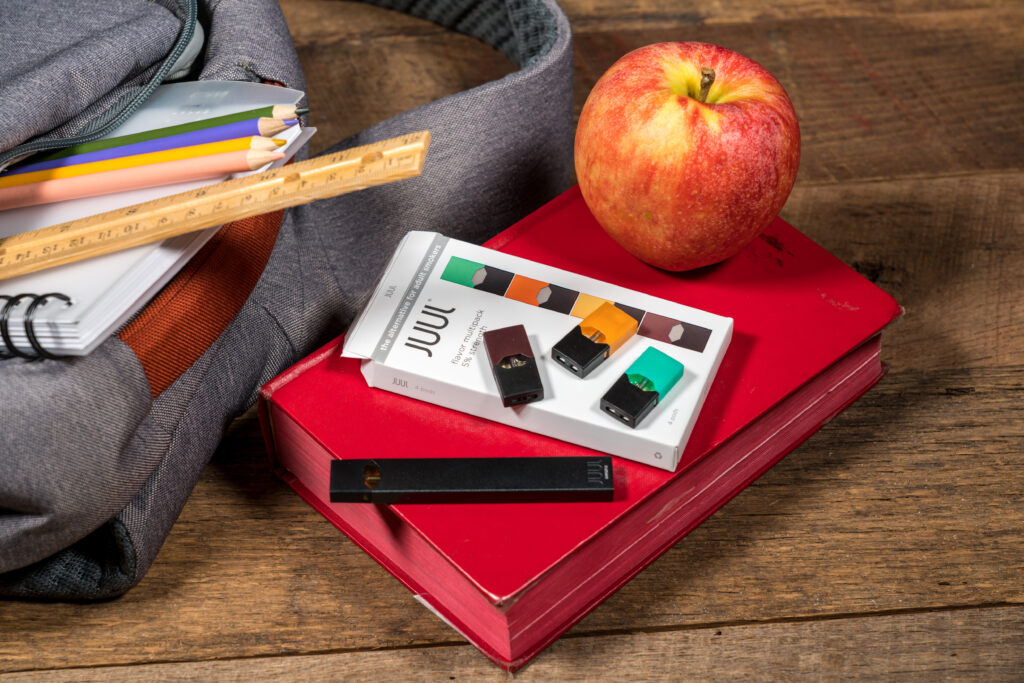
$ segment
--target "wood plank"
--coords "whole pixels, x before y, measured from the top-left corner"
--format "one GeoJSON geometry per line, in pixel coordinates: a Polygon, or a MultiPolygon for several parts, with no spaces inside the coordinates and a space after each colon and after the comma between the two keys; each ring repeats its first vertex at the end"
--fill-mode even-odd
{"type": "MultiPolygon", "coordinates": [[[[1024,601],[1020,577],[1024,572],[1024,488],[1021,484],[1024,426],[1018,418],[1023,380],[1019,368],[895,373],[603,604],[574,629],[575,634],[761,620],[1024,601]]],[[[96,605],[17,603],[0,608],[0,670],[148,662],[186,657],[199,659],[322,652],[336,649],[399,648],[457,641],[455,633],[415,602],[410,593],[267,472],[255,420],[251,415],[239,422],[202,478],[145,581],[120,600],[96,605]]]]}
{"type": "Polygon", "coordinates": [[[575,31],[614,31],[674,27],[708,23],[754,23],[768,19],[808,18],[877,17],[913,14],[929,11],[961,9],[991,9],[995,7],[1008,7],[1012,4],[1006,0],[999,2],[987,2],[983,0],[957,0],[951,3],[940,0],[881,1],[863,0],[770,0],[754,3],[743,0],[719,0],[707,3],[681,3],[675,0],[560,0],[559,4],[567,14],[575,31]]]}
{"type": "Polygon", "coordinates": [[[504,56],[469,37],[448,33],[426,36],[416,41],[395,43],[384,40],[374,40],[349,44],[315,45],[300,47],[299,52],[307,80],[321,87],[308,87],[309,123],[319,131],[310,141],[310,150],[314,155],[353,134],[398,114],[449,95],[498,79],[516,70],[515,64],[504,56]]]}
{"type": "MultiPolygon", "coordinates": [[[[803,157],[798,182],[814,183],[1021,168],[1024,134],[1017,122],[1024,105],[1024,92],[1016,86],[1022,74],[1015,56],[1024,17],[1024,5],[1006,3],[997,9],[889,12],[860,3],[842,3],[836,12],[806,8],[804,15],[783,3],[743,23],[711,21],[683,28],[661,4],[650,10],[656,18],[638,29],[574,22],[576,51],[575,107],[577,116],[594,81],[623,53],[646,44],[671,40],[699,40],[726,45],[760,62],[780,79],[794,101],[802,127],[803,157]]],[[[405,15],[355,3],[328,3],[287,5],[308,82],[313,124],[322,129],[310,146],[314,152],[389,116],[514,72],[516,64],[482,43],[405,15]]],[[[646,4],[621,9],[624,16],[638,15],[646,4]]],[[[608,6],[583,3],[580,10],[588,13],[608,6]]],[[[914,9],[933,9],[936,4],[922,1],[914,9]]]]}
{"type": "Polygon", "coordinates": [[[435,36],[448,31],[434,23],[414,17],[406,13],[379,8],[368,3],[336,0],[281,0],[280,5],[294,42],[298,48],[316,44],[330,45],[342,42],[364,42],[383,39],[398,42],[410,42],[424,36],[435,36]]]}
{"type": "Polygon", "coordinates": [[[1014,58],[1024,20],[1024,5],[1003,13],[970,11],[832,19],[762,20],[744,24],[706,24],[684,31],[655,28],[634,31],[578,32],[575,39],[577,59],[575,98],[577,115],[595,80],[623,53],[647,44],[675,40],[697,40],[726,46],[759,61],[781,81],[792,99],[801,125],[802,155],[798,184],[958,173],[1021,168],[1024,137],[1018,115],[1024,107],[1024,93],[1014,85],[1021,80],[1020,62],[1014,58]]]}
{"type": "Polygon", "coordinates": [[[517,70],[516,64],[497,51],[473,38],[442,29],[433,23],[403,14],[359,3],[331,2],[291,2],[283,5],[289,25],[295,32],[294,37],[308,85],[307,91],[310,108],[309,123],[319,129],[310,142],[310,152],[315,154],[351,135],[390,117],[446,96],[498,79],[517,70]]]}
{"type": "Polygon", "coordinates": [[[633,618],[644,626],[785,616],[809,616],[942,606],[1024,601],[1019,579],[1024,571],[1024,540],[1018,532],[1024,522],[1024,492],[1021,457],[1024,452],[1024,424],[1017,418],[1023,385],[1019,368],[989,370],[955,369],[925,373],[892,373],[883,382],[637,577],[576,627],[582,631],[614,629],[633,618]]]}
{"type": "Polygon", "coordinates": [[[781,215],[896,298],[907,312],[884,341],[884,357],[896,371],[1024,365],[1024,300],[1019,283],[1024,281],[1024,174],[1012,173],[952,178],[818,186],[798,182],[781,215]]]}
{"type": "MultiPolygon", "coordinates": [[[[712,3],[690,3],[683,6],[676,0],[559,0],[575,31],[613,31],[676,27],[702,23],[750,23],[768,19],[803,18],[882,17],[913,14],[932,11],[1005,8],[1013,6],[1012,0],[886,0],[769,0],[752,4],[749,0],[717,0],[712,3]]],[[[399,12],[382,9],[366,3],[332,0],[281,0],[280,4],[295,42],[300,46],[312,43],[385,38],[398,41],[446,31],[440,27],[399,12]]]]}
{"type": "MultiPolygon", "coordinates": [[[[874,680],[892,678],[1018,681],[1024,673],[1024,606],[1001,607],[768,624],[728,625],[700,629],[623,633],[562,639],[515,676],[515,681],[685,680],[874,680]]],[[[17,673],[0,676],[4,683],[39,680],[40,674],[55,682],[88,680],[121,681],[152,680],[293,680],[297,677],[313,680],[377,681],[381,680],[424,681],[454,680],[507,681],[510,677],[488,662],[483,655],[465,644],[387,651],[362,651],[298,656],[156,664],[141,666],[17,673]]]]}

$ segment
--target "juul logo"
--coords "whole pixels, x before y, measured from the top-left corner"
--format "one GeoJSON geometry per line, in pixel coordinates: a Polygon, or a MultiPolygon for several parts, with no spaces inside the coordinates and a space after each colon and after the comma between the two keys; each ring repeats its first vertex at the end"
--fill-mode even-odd
{"type": "Polygon", "coordinates": [[[602,484],[610,478],[610,474],[607,470],[607,466],[599,460],[591,460],[586,462],[587,477],[588,483],[598,484],[602,484]]]}
{"type": "Polygon", "coordinates": [[[429,304],[424,306],[420,316],[412,330],[428,335],[426,340],[417,338],[410,335],[407,339],[405,345],[426,353],[428,357],[432,357],[432,350],[426,347],[437,345],[441,337],[437,330],[443,329],[448,326],[449,322],[447,315],[454,312],[456,308],[442,309],[429,304]]]}

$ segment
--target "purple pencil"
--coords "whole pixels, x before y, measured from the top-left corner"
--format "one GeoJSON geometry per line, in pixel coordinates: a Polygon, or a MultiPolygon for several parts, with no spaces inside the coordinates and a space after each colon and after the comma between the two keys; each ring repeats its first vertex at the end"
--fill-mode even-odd
{"type": "Polygon", "coordinates": [[[80,164],[203,144],[253,136],[270,136],[280,132],[298,123],[297,119],[278,119],[261,117],[139,142],[55,159],[13,166],[8,169],[4,175],[11,175],[28,172],[46,170],[80,164]]]}

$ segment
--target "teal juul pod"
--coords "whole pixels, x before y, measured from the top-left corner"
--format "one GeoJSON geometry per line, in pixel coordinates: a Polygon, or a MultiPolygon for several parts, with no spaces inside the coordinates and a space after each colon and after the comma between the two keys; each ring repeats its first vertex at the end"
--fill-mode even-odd
{"type": "Polygon", "coordinates": [[[648,347],[627,369],[604,395],[600,403],[601,409],[629,427],[634,428],[645,418],[683,376],[684,366],[679,361],[652,347],[648,347]]]}

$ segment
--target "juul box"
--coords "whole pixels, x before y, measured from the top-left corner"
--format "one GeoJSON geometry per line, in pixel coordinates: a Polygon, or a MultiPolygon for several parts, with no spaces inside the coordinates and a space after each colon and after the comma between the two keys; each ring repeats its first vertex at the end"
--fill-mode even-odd
{"type": "Polygon", "coordinates": [[[731,319],[429,232],[411,232],[402,240],[369,301],[347,334],[341,355],[362,359],[361,370],[369,385],[668,470],[674,470],[730,340],[734,323],[731,319]],[[543,400],[505,408],[484,345],[483,333],[523,324],[543,386],[543,400]],[[626,321],[635,332],[582,378],[573,373],[564,353],[551,351],[571,332],[582,339],[583,322],[608,314],[626,321]],[[681,363],[682,371],[672,373],[672,382],[656,381],[656,402],[635,426],[602,401],[611,388],[641,391],[652,388],[638,381],[645,368],[671,367],[676,371],[681,363]]]}

